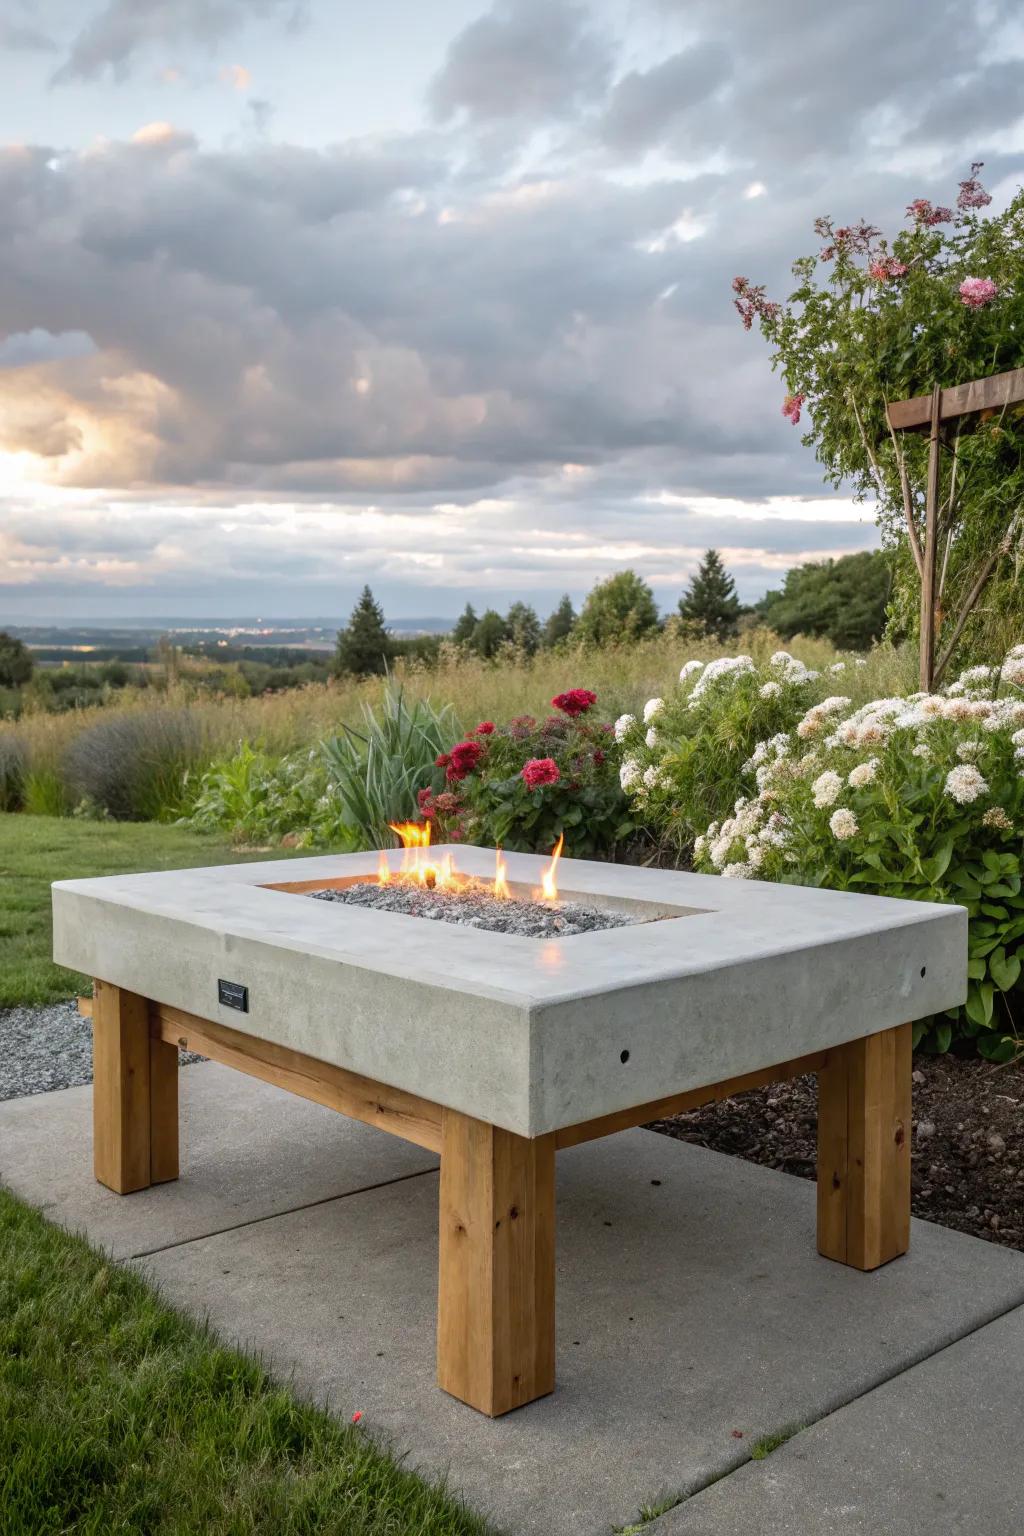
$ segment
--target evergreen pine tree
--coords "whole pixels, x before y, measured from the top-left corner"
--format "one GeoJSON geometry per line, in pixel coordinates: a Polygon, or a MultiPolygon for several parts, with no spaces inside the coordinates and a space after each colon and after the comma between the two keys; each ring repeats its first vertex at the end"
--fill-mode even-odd
{"type": "Polygon", "coordinates": [[[539,619],[533,607],[522,602],[515,602],[510,606],[505,621],[511,643],[528,656],[532,656],[540,648],[541,638],[541,631],[539,619]]]}
{"type": "Polygon", "coordinates": [[[465,609],[455,625],[451,633],[451,639],[457,644],[468,644],[472,641],[473,635],[477,625],[478,619],[472,604],[467,602],[465,609]]]}
{"type": "Polygon", "coordinates": [[[496,655],[504,643],[510,638],[505,619],[493,609],[487,609],[476,624],[471,641],[472,647],[482,658],[489,659],[496,655]]]}
{"type": "Polygon", "coordinates": [[[543,634],[543,644],[547,647],[552,647],[570,634],[576,621],[576,616],[569,594],[564,594],[558,605],[549,616],[545,624],[543,634]]]}
{"type": "Polygon", "coordinates": [[[728,573],[717,550],[709,548],[687,590],[679,601],[679,611],[683,619],[701,626],[705,633],[721,641],[736,635],[741,605],[735,591],[735,582],[728,573]]]}
{"type": "Polygon", "coordinates": [[[391,643],[385,627],[383,612],[367,584],[363,589],[359,599],[353,610],[347,627],[338,632],[335,665],[337,672],[359,675],[384,673],[391,651],[391,643]]]}

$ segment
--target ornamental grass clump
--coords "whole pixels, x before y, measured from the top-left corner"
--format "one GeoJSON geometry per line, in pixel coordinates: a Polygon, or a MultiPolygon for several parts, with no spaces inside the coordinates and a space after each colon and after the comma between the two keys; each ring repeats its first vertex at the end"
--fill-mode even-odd
{"type": "Polygon", "coordinates": [[[577,688],[558,693],[551,701],[556,712],[540,720],[531,715],[518,716],[502,726],[486,720],[436,759],[446,779],[443,789],[425,785],[418,797],[420,814],[434,827],[435,841],[464,841],[527,852],[548,852],[563,834],[566,854],[576,856],[608,856],[636,829],[619,778],[619,756],[611,725],[594,715],[597,695],[591,690],[577,688]]]}
{"type": "Polygon", "coordinates": [[[323,743],[322,752],[330,778],[330,793],[344,808],[344,822],[356,847],[391,847],[395,841],[389,823],[406,819],[413,814],[417,789],[427,776],[439,785],[440,775],[434,772],[436,758],[460,727],[453,708],[448,703],[437,709],[428,698],[408,700],[402,686],[389,685],[378,709],[364,702],[360,727],[345,725],[339,735],[323,743]]]}
{"type": "Polygon", "coordinates": [[[22,809],[24,803],[25,787],[28,769],[28,754],[23,742],[12,730],[0,729],[0,812],[13,812],[22,809]]]}
{"type": "Polygon", "coordinates": [[[749,655],[727,656],[710,661],[690,660],[681,669],[677,686],[668,696],[650,698],[639,715],[625,714],[615,722],[614,734],[623,752],[619,778],[638,820],[659,838],[682,852],[690,848],[711,817],[726,815],[742,789],[744,765],[759,740],[789,731],[828,682],[835,682],[858,663],[839,661],[821,673],[781,650],[759,665],[749,655]]]}
{"type": "Polygon", "coordinates": [[[180,814],[187,806],[186,775],[206,755],[202,729],[187,709],[167,709],[114,713],[75,735],[59,764],[60,777],[73,806],[83,801],[113,818],[125,820],[168,820],[180,814]]]}
{"type": "Polygon", "coordinates": [[[969,1041],[988,1059],[1006,1061],[1020,1048],[1024,1019],[1024,855],[1024,645],[1017,645],[998,666],[971,667],[943,692],[876,699],[852,710],[848,700],[828,699],[806,711],[792,730],[760,740],[745,765],[746,785],[726,816],[712,822],[695,844],[695,867],[731,878],[757,878],[964,905],[969,913],[969,992],[965,1007],[915,1025],[917,1041],[944,1052],[954,1040],[969,1041]]]}

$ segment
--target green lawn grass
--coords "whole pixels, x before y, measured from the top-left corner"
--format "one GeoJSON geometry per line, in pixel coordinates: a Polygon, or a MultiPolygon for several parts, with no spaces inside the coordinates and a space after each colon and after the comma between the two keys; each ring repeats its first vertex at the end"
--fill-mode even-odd
{"type": "Polygon", "coordinates": [[[90,990],[90,979],[54,965],[51,958],[52,946],[50,887],[51,881],[154,869],[169,869],[286,855],[286,850],[243,855],[232,851],[220,840],[168,824],[102,822],[19,814],[0,814],[0,1007],[49,1002],[90,990]]]}
{"type": "Polygon", "coordinates": [[[365,1431],[300,1401],[270,1378],[257,1361],[221,1344],[206,1328],[171,1309],[135,1272],[117,1265],[0,1189],[0,1531],[18,1536],[64,1533],[68,1536],[194,1536],[469,1536],[484,1536],[489,1527],[440,1486],[423,1481],[387,1455],[365,1431]]]}

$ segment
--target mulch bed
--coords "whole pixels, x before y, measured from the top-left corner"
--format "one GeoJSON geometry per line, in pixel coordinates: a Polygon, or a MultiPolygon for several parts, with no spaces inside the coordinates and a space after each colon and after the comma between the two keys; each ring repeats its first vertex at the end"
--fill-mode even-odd
{"type": "MultiPolygon", "coordinates": [[[[917,1217],[1024,1251],[1024,1060],[1004,1066],[946,1056],[915,1058],[912,1157],[912,1207],[917,1217]]],[[[744,1094],[671,1119],[655,1122],[650,1129],[812,1180],[815,1175],[817,1107],[816,1077],[808,1076],[744,1094]]]]}

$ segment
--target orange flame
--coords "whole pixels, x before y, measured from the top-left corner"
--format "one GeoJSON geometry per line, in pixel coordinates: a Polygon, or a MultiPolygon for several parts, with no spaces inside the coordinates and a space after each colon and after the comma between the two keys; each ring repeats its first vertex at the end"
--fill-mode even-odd
{"type": "MultiPolygon", "coordinates": [[[[376,877],[379,884],[417,885],[430,889],[476,889],[487,892],[497,899],[511,899],[513,894],[509,883],[507,863],[501,850],[496,850],[493,884],[457,872],[450,852],[438,858],[431,853],[431,822],[410,822],[388,823],[400,840],[403,851],[401,870],[395,870],[390,867],[386,853],[381,850],[376,877]]],[[[564,845],[564,836],[560,836],[552,852],[550,863],[541,871],[541,887],[532,892],[533,900],[558,901],[557,867],[564,845]]]]}
{"type": "Polygon", "coordinates": [[[404,849],[430,846],[431,840],[431,824],[427,822],[405,822],[401,823],[388,823],[389,827],[397,834],[404,849]]]}
{"type": "MultiPolygon", "coordinates": [[[[450,853],[445,855],[439,862],[432,861],[424,851],[430,847],[431,837],[431,823],[404,822],[388,824],[400,839],[404,852],[402,868],[398,877],[400,881],[418,884],[429,889],[442,888],[451,888],[458,883],[450,853]]],[[[388,883],[391,878],[390,869],[386,878],[378,874],[381,883],[388,883]]]]}
{"type": "Polygon", "coordinates": [[[550,864],[541,873],[541,899],[548,901],[554,901],[558,899],[558,893],[556,873],[558,863],[564,844],[564,834],[560,834],[559,838],[553,850],[550,864]]]}

